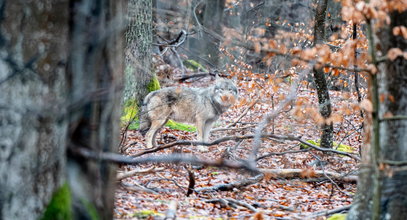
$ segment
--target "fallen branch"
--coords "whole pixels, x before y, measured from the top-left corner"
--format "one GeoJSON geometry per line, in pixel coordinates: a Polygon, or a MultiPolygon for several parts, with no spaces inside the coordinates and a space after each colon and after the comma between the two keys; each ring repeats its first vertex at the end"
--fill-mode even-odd
{"type": "Polygon", "coordinates": [[[351,205],[347,205],[349,206],[346,206],[330,210],[326,210],[314,213],[314,214],[301,218],[302,219],[314,219],[319,216],[326,216],[341,212],[349,210],[351,207],[351,205]]]}
{"type": "Polygon", "coordinates": [[[213,192],[218,191],[230,191],[234,189],[235,188],[242,188],[259,182],[263,179],[264,175],[262,174],[260,174],[253,177],[231,183],[225,184],[221,184],[209,187],[205,187],[194,190],[199,193],[213,192]]]}
{"type": "Polygon", "coordinates": [[[249,163],[246,161],[233,161],[221,159],[216,160],[212,160],[207,158],[200,159],[193,155],[187,154],[174,154],[137,158],[109,152],[95,152],[85,148],[81,147],[74,147],[72,146],[68,148],[72,154],[89,159],[92,159],[98,161],[103,160],[109,162],[123,164],[132,164],[161,163],[167,163],[178,164],[183,163],[199,165],[217,167],[234,169],[239,170],[244,170],[255,173],[259,173],[259,171],[254,164],[249,163]]]}
{"type": "Polygon", "coordinates": [[[135,185],[130,185],[122,183],[121,182],[121,186],[127,190],[136,191],[140,191],[148,193],[156,194],[160,194],[158,192],[148,188],[140,185],[136,183],[133,184],[135,185]]]}
{"type": "Polygon", "coordinates": [[[232,127],[226,127],[216,128],[211,130],[211,133],[220,131],[224,131],[229,130],[227,131],[234,130],[242,130],[250,128],[253,128],[257,126],[255,125],[249,125],[247,126],[240,127],[236,127],[230,128],[232,127]]]}
{"type": "Polygon", "coordinates": [[[213,199],[207,200],[204,202],[211,203],[219,203],[224,207],[228,207],[237,208],[236,205],[244,207],[254,212],[258,212],[258,210],[256,208],[249,204],[243,201],[239,201],[234,199],[228,198],[224,198],[226,199],[213,199]]]}
{"type": "Polygon", "coordinates": [[[141,174],[157,172],[164,170],[164,168],[157,168],[152,167],[142,170],[133,170],[126,172],[119,172],[117,175],[116,180],[120,181],[121,180],[126,178],[129,177],[139,174],[141,174]]]}
{"type": "Polygon", "coordinates": [[[302,169],[260,169],[260,170],[263,174],[269,178],[276,179],[315,179],[315,178],[319,179],[323,178],[324,180],[327,176],[333,180],[351,183],[356,183],[358,178],[357,176],[345,176],[341,174],[333,172],[318,170],[311,171],[309,174],[302,169]]]}
{"type": "Polygon", "coordinates": [[[268,153],[264,155],[260,156],[256,159],[256,161],[272,156],[279,155],[283,155],[293,153],[301,153],[306,152],[310,150],[310,148],[308,148],[306,149],[296,150],[292,151],[276,152],[268,153]]]}
{"type": "MultiPolygon", "coordinates": [[[[145,150],[132,156],[137,157],[146,154],[155,152],[175,146],[180,145],[189,145],[198,146],[196,145],[210,146],[220,144],[220,143],[233,140],[234,141],[249,139],[253,139],[256,135],[244,135],[240,136],[236,135],[237,136],[229,136],[220,138],[211,142],[203,142],[183,140],[170,143],[153,148],[145,150]]],[[[354,154],[344,152],[329,148],[322,148],[307,142],[298,137],[292,136],[283,136],[272,134],[263,134],[258,137],[263,138],[270,138],[280,140],[285,140],[296,141],[308,146],[314,149],[324,152],[329,152],[350,157],[360,162],[360,158],[354,154]]]]}

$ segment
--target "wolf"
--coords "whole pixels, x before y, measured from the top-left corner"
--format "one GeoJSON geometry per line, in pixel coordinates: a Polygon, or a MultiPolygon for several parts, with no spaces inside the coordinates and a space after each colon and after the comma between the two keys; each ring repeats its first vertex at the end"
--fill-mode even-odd
{"type": "MultiPolygon", "coordinates": [[[[148,149],[156,146],[155,139],[157,132],[169,119],[179,122],[191,123],[195,125],[197,129],[197,140],[200,142],[207,142],[210,131],[215,121],[237,101],[238,97],[238,90],[233,80],[224,78],[217,77],[214,85],[204,88],[172,87],[165,88],[149,93],[145,98],[142,105],[140,117],[140,126],[139,130],[145,137],[148,149]]],[[[205,151],[205,147],[199,146],[199,150],[205,151]]]]}

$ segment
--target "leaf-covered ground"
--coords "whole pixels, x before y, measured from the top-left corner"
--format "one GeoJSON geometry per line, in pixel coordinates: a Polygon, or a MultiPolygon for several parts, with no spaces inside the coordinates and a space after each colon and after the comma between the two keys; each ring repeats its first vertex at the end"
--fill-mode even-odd
{"type": "MultiPolygon", "coordinates": [[[[227,191],[207,192],[196,192],[187,197],[186,194],[190,180],[189,170],[193,173],[195,182],[194,189],[198,191],[205,187],[245,180],[253,176],[244,171],[209,167],[196,167],[184,164],[151,164],[140,166],[122,165],[119,171],[143,170],[147,172],[122,179],[116,192],[115,211],[115,219],[164,219],[169,206],[176,204],[177,219],[243,219],[247,218],[264,219],[324,219],[328,218],[320,212],[350,205],[355,191],[356,184],[352,182],[323,178],[322,180],[313,178],[315,171],[335,172],[344,175],[355,175],[358,162],[349,157],[312,150],[307,152],[291,153],[266,157],[257,162],[257,168],[274,169],[302,169],[301,175],[297,178],[284,178],[277,175],[272,176],[266,175],[261,181],[248,186],[227,191]]],[[[239,82],[240,94],[240,102],[221,117],[214,128],[223,128],[240,116],[253,100],[260,99],[239,122],[229,130],[216,131],[211,134],[211,140],[226,136],[253,134],[255,130],[255,125],[262,120],[263,116],[275,109],[287,97],[292,81],[281,82],[275,86],[266,82],[260,86],[263,92],[256,92],[251,80],[239,82]]],[[[305,140],[318,140],[319,136],[318,124],[322,120],[318,113],[316,91],[303,85],[297,89],[296,99],[290,102],[277,116],[267,128],[267,132],[279,135],[293,135],[305,140]]],[[[335,142],[350,146],[357,156],[361,145],[361,127],[362,121],[355,93],[343,91],[330,91],[333,108],[334,135],[335,142]]],[[[200,152],[193,146],[178,146],[143,156],[167,154],[178,152],[193,154],[201,158],[215,159],[226,158],[232,160],[246,159],[253,148],[252,140],[245,140],[239,143],[230,141],[208,147],[208,152],[200,152]]],[[[294,141],[273,140],[264,138],[258,157],[273,152],[280,152],[300,150],[299,142],[294,141]]],[[[125,154],[134,155],[145,149],[144,138],[136,131],[126,131],[124,146],[128,147],[125,154]]],[[[162,128],[158,144],[168,143],[177,140],[195,140],[195,133],[162,128]]]]}

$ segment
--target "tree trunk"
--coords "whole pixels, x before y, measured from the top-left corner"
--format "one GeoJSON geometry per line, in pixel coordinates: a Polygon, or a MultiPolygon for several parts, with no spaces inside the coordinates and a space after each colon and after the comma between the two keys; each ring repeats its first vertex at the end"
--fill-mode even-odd
{"type": "MultiPolygon", "coordinates": [[[[328,88],[324,72],[322,68],[318,67],[314,67],[313,71],[314,75],[314,79],[316,86],[318,98],[319,106],[319,110],[324,119],[328,119],[331,115],[331,105],[328,88]]],[[[314,35],[314,44],[320,44],[324,42],[325,36],[325,23],[327,8],[328,0],[319,0],[316,10],[315,20],[314,35]]],[[[328,124],[325,121],[321,128],[322,133],[321,136],[321,147],[332,148],[333,130],[333,126],[332,122],[328,124]]]]}
{"type": "Polygon", "coordinates": [[[69,2],[65,0],[47,2],[47,7],[40,1],[10,0],[0,2],[0,103],[0,219],[39,219],[45,207],[51,199],[53,192],[63,185],[65,181],[64,173],[66,166],[65,150],[66,150],[68,122],[60,119],[66,96],[66,77],[65,66],[68,56],[68,16],[69,2]]]}
{"type": "MultiPolygon", "coordinates": [[[[225,7],[225,0],[206,0],[206,2],[204,14],[203,21],[202,25],[206,28],[222,36],[223,36],[222,29],[223,12],[225,7]]],[[[219,44],[221,43],[214,39],[210,34],[204,33],[203,36],[201,46],[201,50],[204,56],[214,67],[218,67],[219,63],[219,44]]]]}
{"type": "Polygon", "coordinates": [[[122,35],[125,29],[124,18],[125,1],[105,0],[101,1],[89,0],[73,1],[71,6],[72,14],[70,38],[71,42],[71,58],[68,64],[71,83],[70,90],[71,97],[70,122],[69,134],[71,139],[69,145],[68,175],[72,193],[73,201],[74,219],[93,219],[97,216],[102,219],[112,219],[114,202],[115,166],[103,161],[90,161],[79,153],[81,148],[96,152],[117,152],[120,127],[119,119],[121,112],[121,91],[124,60],[124,39],[122,35]]]}
{"type": "Polygon", "coordinates": [[[104,219],[112,219],[115,175],[114,167],[100,161],[91,162],[75,153],[81,148],[86,148],[96,152],[105,151],[116,151],[119,135],[120,92],[123,68],[123,43],[120,36],[123,25],[123,1],[94,1],[90,0],[74,1],[61,0],[55,1],[18,1],[0,1],[0,89],[2,93],[0,99],[0,219],[89,219],[97,217],[104,219]],[[70,153],[67,160],[67,145],[70,153]]]}
{"type": "MultiPolygon", "coordinates": [[[[407,112],[407,91],[405,87],[407,84],[407,60],[400,56],[393,60],[389,60],[379,65],[381,88],[380,94],[386,94],[388,98],[381,102],[380,111],[376,117],[382,117],[386,114],[385,118],[381,120],[379,129],[373,125],[372,132],[372,147],[368,148],[370,152],[363,154],[364,158],[361,171],[359,176],[358,189],[355,200],[348,215],[348,219],[407,219],[407,171],[405,167],[407,162],[407,122],[406,118],[407,112]],[[379,143],[378,153],[374,151],[375,142],[379,143]],[[392,117],[394,116],[403,116],[405,117],[392,117]]],[[[390,25],[383,28],[378,32],[378,37],[382,54],[387,54],[391,48],[398,48],[405,52],[407,48],[407,42],[405,38],[393,35],[393,28],[397,26],[407,26],[407,11],[399,12],[395,11],[390,14],[391,21],[390,25]]]]}
{"type": "MultiPolygon", "coordinates": [[[[125,108],[134,104],[140,106],[145,96],[152,90],[148,85],[153,85],[154,74],[151,71],[152,30],[152,0],[128,0],[128,14],[129,24],[125,35],[126,37],[126,64],[125,77],[124,100],[125,108]]],[[[124,114],[128,114],[126,108],[124,114]]]]}

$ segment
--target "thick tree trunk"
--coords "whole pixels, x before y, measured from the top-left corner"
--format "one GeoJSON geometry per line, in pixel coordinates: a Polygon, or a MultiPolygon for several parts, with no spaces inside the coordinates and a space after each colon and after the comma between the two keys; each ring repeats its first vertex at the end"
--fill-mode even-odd
{"type": "MultiPolygon", "coordinates": [[[[324,72],[322,68],[315,67],[313,71],[314,75],[314,79],[316,86],[318,96],[319,108],[320,113],[324,119],[328,119],[331,115],[331,103],[329,95],[329,92],[324,72]]],[[[325,36],[325,23],[328,1],[329,0],[320,0],[317,6],[315,18],[314,37],[314,43],[316,44],[323,43],[325,36]]],[[[333,124],[331,123],[328,124],[324,122],[324,123],[321,127],[322,134],[321,135],[321,147],[331,148],[333,139],[333,124]]]]}
{"type": "Polygon", "coordinates": [[[67,121],[60,118],[66,97],[65,65],[68,57],[68,17],[69,1],[65,0],[51,1],[46,3],[46,8],[43,1],[8,0],[0,2],[0,96],[0,219],[39,219],[45,207],[51,199],[53,192],[63,185],[65,178],[64,172],[66,165],[65,153],[67,138],[67,121]]]}
{"type": "Polygon", "coordinates": [[[149,92],[148,86],[152,82],[154,75],[151,70],[152,30],[152,0],[128,0],[128,14],[129,24],[125,35],[126,37],[126,64],[125,77],[124,100],[125,106],[134,105],[132,104],[140,105],[144,98],[149,92]]]}
{"type": "MultiPolygon", "coordinates": [[[[223,35],[222,29],[223,19],[223,15],[225,7],[225,0],[206,0],[204,1],[196,1],[196,4],[193,5],[195,10],[194,23],[196,24],[197,22],[210,32],[213,32],[221,36],[223,35]]],[[[191,57],[195,58],[200,61],[208,65],[212,68],[218,68],[219,62],[219,44],[221,43],[210,34],[200,29],[196,39],[192,35],[188,40],[188,49],[191,53],[191,57]]]]}
{"type": "MultiPolygon", "coordinates": [[[[407,171],[405,167],[407,159],[407,122],[406,118],[407,112],[407,90],[405,85],[407,85],[407,60],[401,56],[392,61],[388,60],[379,66],[380,72],[381,94],[386,94],[388,98],[383,102],[380,103],[380,111],[378,116],[383,117],[384,115],[405,116],[399,118],[389,116],[381,120],[379,133],[372,133],[381,137],[376,139],[374,135],[371,140],[379,140],[379,151],[376,156],[372,153],[373,146],[369,153],[364,154],[363,167],[359,176],[358,191],[350,213],[348,215],[348,219],[407,219],[407,171]],[[378,164],[382,165],[383,169],[379,169],[378,164]]],[[[391,24],[381,29],[378,34],[380,41],[380,48],[385,55],[392,48],[399,48],[404,52],[407,48],[407,40],[401,36],[394,36],[392,31],[395,26],[407,26],[407,11],[399,12],[395,11],[390,14],[391,24]]],[[[376,130],[373,126],[372,131],[376,130]]]]}
{"type": "MultiPolygon", "coordinates": [[[[205,10],[204,13],[202,25],[206,28],[222,36],[223,35],[222,30],[223,13],[225,6],[225,0],[206,0],[205,10]]],[[[208,33],[204,33],[201,44],[201,50],[204,56],[214,67],[218,67],[219,61],[219,44],[221,43],[216,40],[208,33]]]]}
{"type": "Polygon", "coordinates": [[[68,175],[72,193],[74,215],[74,219],[90,219],[98,216],[103,219],[112,219],[114,199],[115,167],[103,161],[91,161],[80,156],[80,149],[84,148],[96,152],[117,152],[120,128],[119,126],[122,78],[124,62],[124,39],[121,38],[125,28],[124,15],[125,1],[107,0],[100,1],[88,0],[76,1],[72,4],[71,39],[71,59],[69,63],[69,74],[71,82],[70,91],[71,95],[70,128],[69,132],[71,140],[69,147],[68,175]]]}

